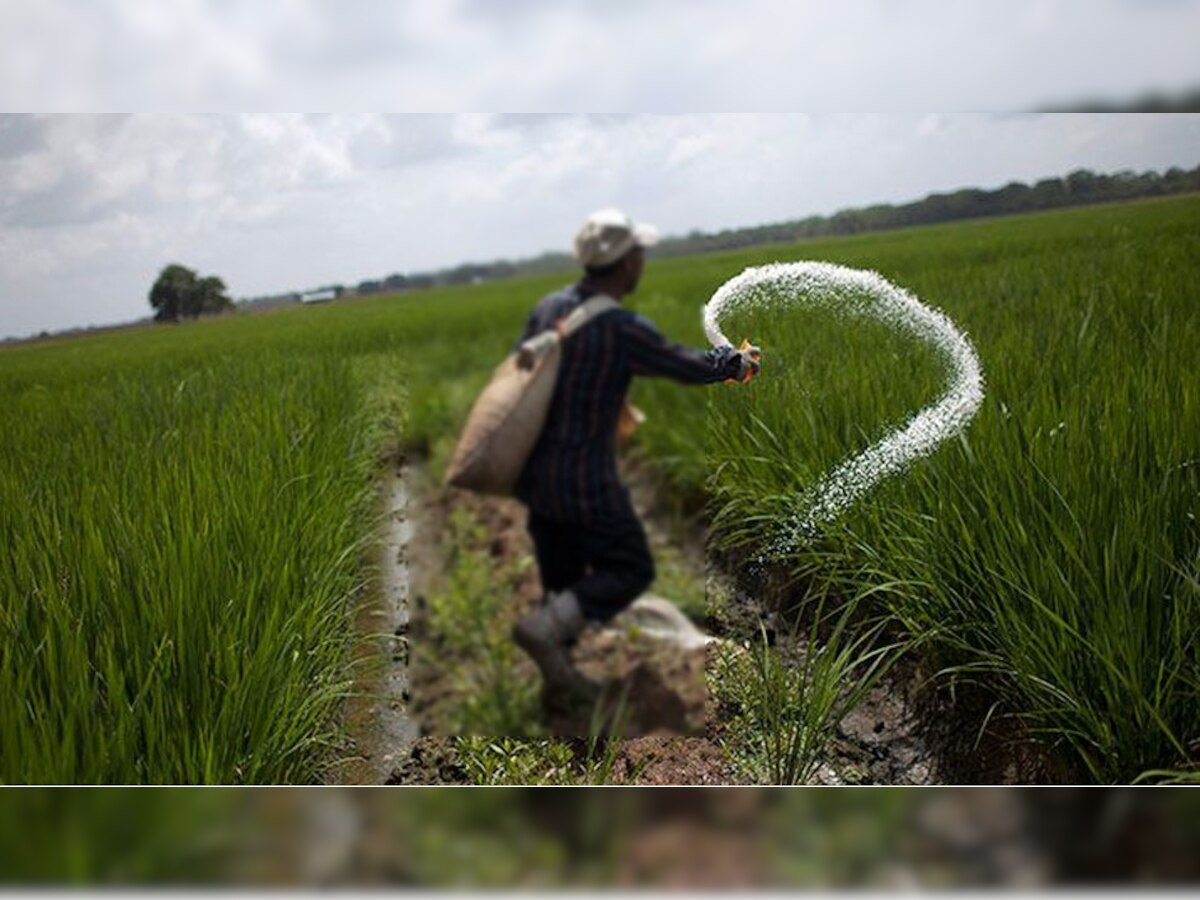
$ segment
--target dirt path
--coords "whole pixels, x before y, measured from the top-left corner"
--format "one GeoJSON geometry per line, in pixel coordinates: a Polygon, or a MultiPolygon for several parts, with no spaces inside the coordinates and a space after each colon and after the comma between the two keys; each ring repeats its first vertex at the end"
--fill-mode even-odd
{"type": "MultiPolygon", "coordinates": [[[[467,777],[453,747],[453,735],[476,733],[470,724],[463,726],[460,713],[472,688],[497,677],[487,672],[497,658],[509,669],[507,677],[514,689],[525,692],[536,733],[515,734],[515,739],[562,739],[575,748],[587,742],[590,723],[577,718],[540,716],[534,688],[541,682],[534,666],[514,645],[510,656],[503,650],[511,623],[539,600],[540,588],[525,527],[525,509],[513,500],[442,490],[417,470],[412,479],[411,512],[414,532],[409,554],[414,618],[412,668],[413,715],[421,722],[422,734],[407,761],[398,761],[390,783],[462,783],[467,777]],[[451,602],[445,595],[458,589],[453,578],[470,570],[474,560],[487,567],[489,579],[466,586],[478,595],[465,609],[454,608],[468,630],[476,602],[494,604],[486,621],[474,624],[492,635],[483,648],[457,649],[437,629],[451,602]]],[[[720,744],[720,726],[705,691],[704,672],[710,661],[706,647],[680,648],[654,638],[650,630],[631,625],[624,628],[588,628],[573,653],[581,670],[610,682],[610,697],[620,698],[619,729],[624,736],[612,760],[611,780],[623,784],[738,784],[738,776],[720,744]]],[[[703,591],[703,545],[686,547],[687,565],[703,591]]],[[[649,518],[647,528],[657,557],[671,540],[649,518]]]]}
{"type": "MultiPolygon", "coordinates": [[[[473,781],[456,747],[455,735],[472,734],[515,742],[559,737],[577,750],[587,741],[588,722],[540,716],[536,701],[537,670],[506,638],[512,622],[538,601],[540,589],[525,526],[525,509],[515,501],[443,490],[415,465],[388,487],[389,516],[380,602],[360,615],[360,632],[396,632],[382,665],[373,669],[374,690],[351,705],[350,717],[359,759],[343,779],[351,783],[450,784],[473,781]],[[479,706],[512,705],[508,719],[478,716],[479,706]],[[472,629],[486,636],[472,644],[460,642],[472,629]]],[[[729,719],[707,693],[705,672],[712,673],[717,647],[684,650],[651,638],[636,626],[586,630],[574,652],[575,663],[588,674],[608,679],[625,702],[606,781],[647,785],[747,783],[727,751],[729,719]]],[[[1018,783],[1032,779],[994,728],[978,742],[979,727],[987,711],[952,704],[926,689],[914,663],[900,665],[839,725],[828,756],[813,781],[820,784],[1018,783]]],[[[693,581],[703,586],[709,617],[692,615],[704,629],[725,640],[756,639],[759,618],[771,622],[774,614],[713,566],[705,550],[703,522],[679,515],[667,516],[652,478],[634,468],[626,473],[661,572],[656,587],[693,581]]]]}

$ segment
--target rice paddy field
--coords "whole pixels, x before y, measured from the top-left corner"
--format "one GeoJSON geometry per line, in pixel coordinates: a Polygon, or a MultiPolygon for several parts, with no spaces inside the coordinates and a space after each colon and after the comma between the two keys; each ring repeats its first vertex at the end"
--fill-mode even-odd
{"type": "MultiPolygon", "coordinates": [[[[0,351],[0,781],[10,783],[301,783],[321,780],[338,741],[339,712],[349,689],[354,604],[368,582],[365,560],[378,531],[372,496],[382,462],[399,449],[426,455],[436,475],[474,398],[517,335],[532,302],[569,275],[366,299],[22,345],[0,351]]],[[[997,715],[1018,715],[1068,779],[1106,783],[1184,777],[1200,762],[1200,312],[1200,197],[1189,196],[651,262],[631,304],[676,340],[703,345],[700,308],[718,286],[750,265],[807,258],[874,270],[949,316],[975,343],[987,381],[983,407],[963,436],[879,487],[812,539],[770,560],[774,567],[864,595],[913,635],[944,677],[979,681],[995,699],[997,715]]],[[[716,542],[748,560],[767,551],[803,493],[827,470],[930,402],[944,386],[944,364],[927,349],[875,323],[843,323],[818,311],[745,311],[721,322],[730,338],[749,337],[763,348],[764,374],[749,386],[696,389],[653,380],[636,383],[632,400],[649,415],[635,442],[682,503],[706,508],[716,542]]]]}

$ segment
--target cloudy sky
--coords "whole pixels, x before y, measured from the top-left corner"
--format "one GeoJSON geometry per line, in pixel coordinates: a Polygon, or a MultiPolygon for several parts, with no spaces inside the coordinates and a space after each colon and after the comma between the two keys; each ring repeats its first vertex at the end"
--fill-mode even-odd
{"type": "Polygon", "coordinates": [[[1094,96],[1113,98],[1152,88],[1171,89],[1200,85],[1200,3],[1193,0],[639,0],[86,0],[0,0],[0,110],[204,110],[596,110],[1014,110],[1094,96]]]}
{"type": "Polygon", "coordinates": [[[1021,112],[1093,99],[1120,103],[1153,91],[1176,97],[1200,87],[1200,0],[477,0],[0,0],[0,336],[135,319],[149,311],[144,296],[160,268],[173,260],[221,277],[241,297],[567,248],[576,223],[593,207],[616,204],[672,233],[783,220],[860,204],[917,199],[930,191],[1029,180],[1082,167],[1108,171],[1200,164],[1197,117],[1035,116],[1021,112]],[[620,115],[411,115],[456,110],[606,110],[620,115]],[[240,115],[245,110],[342,110],[337,115],[240,115]],[[762,115],[721,116],[693,110],[760,110],[762,115]],[[126,110],[138,115],[94,116],[92,110],[126,110]],[[801,108],[811,115],[765,114],[801,108]]]}
{"type": "Polygon", "coordinates": [[[173,260],[224,279],[235,296],[244,297],[506,257],[568,249],[576,224],[593,208],[615,204],[670,234],[783,220],[857,205],[912,200],[931,191],[1029,181],[1083,167],[1104,171],[1200,165],[1200,115],[959,114],[825,115],[148,115],[0,115],[0,336],[136,319],[150,313],[145,294],[160,268],[173,260]]]}

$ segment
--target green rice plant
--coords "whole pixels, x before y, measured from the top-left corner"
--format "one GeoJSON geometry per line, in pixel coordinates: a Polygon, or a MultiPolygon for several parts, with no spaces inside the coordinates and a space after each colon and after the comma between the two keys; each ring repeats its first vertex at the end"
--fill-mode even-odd
{"type": "MultiPolygon", "coordinates": [[[[310,781],[321,777],[347,686],[352,609],[363,586],[362,548],[374,538],[369,502],[379,459],[393,448],[431,453],[434,479],[478,390],[518,336],[532,302],[572,276],[561,276],[351,301],[0,349],[0,649],[0,780],[15,782],[310,781]]],[[[629,306],[653,318],[672,339],[703,345],[698,310],[719,285],[748,265],[805,258],[873,269],[944,311],[969,334],[982,359],[989,393],[966,435],[882,486],[779,565],[797,571],[819,564],[903,624],[947,672],[980,679],[1079,777],[1111,782],[1194,765],[1200,728],[1197,579],[1200,554],[1200,403],[1191,360],[1200,341],[1194,286],[1200,282],[1200,197],[1178,197],[652,262],[629,306]]],[[[929,400],[941,376],[938,360],[882,331],[782,315],[726,322],[726,332],[763,345],[765,374],[746,388],[638,380],[631,399],[649,414],[634,442],[688,509],[707,499],[717,536],[752,556],[767,550],[812,479],[929,400]]]]}
{"type": "Polygon", "coordinates": [[[13,349],[0,357],[0,393],[5,400],[0,439],[0,538],[8,550],[0,567],[0,716],[0,780],[16,782],[214,782],[317,780],[334,741],[339,707],[350,683],[348,650],[353,606],[363,585],[362,550],[374,537],[370,509],[381,428],[349,361],[357,353],[378,354],[394,336],[370,328],[332,340],[316,318],[263,317],[234,318],[13,349]]]}
{"type": "Polygon", "coordinates": [[[2,775],[4,781],[254,781],[312,774],[331,735],[328,721],[345,686],[338,670],[346,652],[348,602],[358,588],[357,550],[367,538],[368,459],[355,444],[360,426],[342,372],[321,364],[266,391],[256,382],[277,376],[285,363],[266,356],[236,361],[233,371],[204,367],[178,378],[166,364],[136,377],[103,377],[47,404],[36,387],[17,397],[9,410],[0,498],[0,532],[6,546],[0,684],[2,775]]]}
{"type": "MultiPolygon", "coordinates": [[[[978,224],[820,247],[822,257],[853,264],[870,251],[869,264],[945,310],[973,336],[990,385],[984,408],[963,437],[878,490],[781,564],[797,568],[813,561],[890,588],[878,600],[915,634],[933,634],[946,672],[986,682],[1078,775],[1102,781],[1126,781],[1149,769],[1193,761],[1200,722],[1196,646],[1200,623],[1196,592],[1200,479],[1194,435],[1200,432],[1200,397],[1187,359],[1200,340],[1193,288],[1200,279],[1200,201],[1190,199],[978,224]]],[[[764,345],[765,375],[747,390],[713,396],[707,439],[710,490],[717,533],[727,543],[769,556],[779,529],[818,474],[879,435],[884,425],[933,396],[936,369],[920,359],[920,347],[896,354],[884,335],[805,322],[803,335],[792,332],[790,314],[773,323],[740,316],[726,332],[749,333],[764,345]],[[812,380],[793,376],[800,366],[819,370],[812,380]]]]}
{"type": "Polygon", "coordinates": [[[0,782],[284,782],[319,780],[337,741],[339,710],[351,684],[352,611],[368,580],[361,564],[377,529],[370,509],[379,460],[426,437],[431,423],[419,401],[438,389],[406,390],[414,358],[450,372],[463,348],[435,339],[448,324],[477,342],[494,336],[474,305],[429,306],[383,300],[334,307],[304,308],[6,348],[0,358],[0,541],[9,549],[0,567],[0,782]]]}

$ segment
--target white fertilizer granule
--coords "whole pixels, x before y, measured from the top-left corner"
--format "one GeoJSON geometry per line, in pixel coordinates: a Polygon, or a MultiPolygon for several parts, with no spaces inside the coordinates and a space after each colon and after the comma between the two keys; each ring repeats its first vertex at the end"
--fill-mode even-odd
{"type": "Polygon", "coordinates": [[[927,306],[905,290],[894,285],[875,272],[853,269],[825,262],[797,262],[751,267],[722,285],[703,308],[703,323],[707,337],[714,346],[730,343],[718,325],[722,314],[736,307],[805,305],[826,310],[837,316],[871,318],[931,345],[948,363],[950,375],[946,393],[864,451],[838,465],[809,490],[797,496],[795,511],[782,529],[781,538],[773,552],[784,553],[815,534],[819,525],[836,517],[883,479],[901,471],[913,460],[932,453],[940,443],[962,431],[978,410],[984,395],[982,368],[971,342],[943,313],[927,306]]]}

